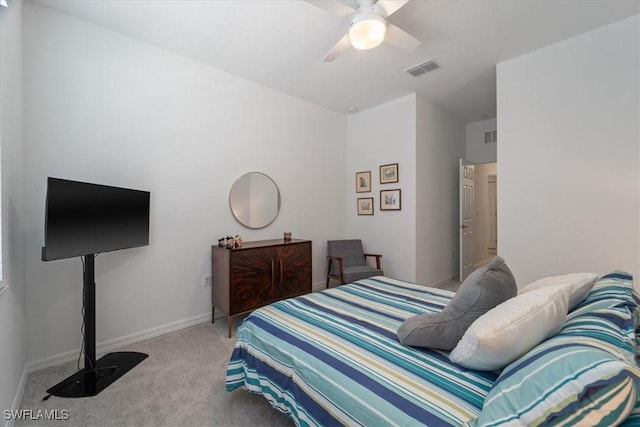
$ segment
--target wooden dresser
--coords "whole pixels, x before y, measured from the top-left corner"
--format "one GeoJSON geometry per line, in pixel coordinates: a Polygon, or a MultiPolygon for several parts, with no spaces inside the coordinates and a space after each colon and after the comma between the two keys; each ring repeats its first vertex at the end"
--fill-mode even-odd
{"type": "Polygon", "coordinates": [[[228,334],[231,338],[232,317],[246,313],[275,301],[312,292],[312,268],[311,241],[296,239],[286,242],[282,239],[244,242],[241,248],[228,249],[212,245],[212,324],[216,307],[227,314],[228,334]]]}

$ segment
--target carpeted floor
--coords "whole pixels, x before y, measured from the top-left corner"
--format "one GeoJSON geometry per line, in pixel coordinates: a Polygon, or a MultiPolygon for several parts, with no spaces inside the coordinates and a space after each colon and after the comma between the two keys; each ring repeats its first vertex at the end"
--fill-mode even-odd
{"type": "Polygon", "coordinates": [[[269,406],[265,399],[244,390],[226,391],[224,382],[227,363],[235,341],[226,337],[227,325],[224,318],[214,324],[206,323],[125,347],[120,351],[139,351],[150,356],[95,397],[83,398],[63,398],[52,396],[46,401],[42,401],[47,389],[76,371],[76,363],[72,362],[31,373],[28,379],[20,409],[33,411],[32,417],[37,418],[39,410],[56,411],[59,418],[64,418],[64,411],[68,411],[68,420],[49,421],[37,420],[15,422],[16,426],[284,426],[294,425],[288,418],[269,406]]]}
{"type": "MultiPolygon", "coordinates": [[[[120,427],[133,426],[293,426],[292,421],[270,406],[264,398],[239,389],[229,393],[225,389],[225,375],[228,360],[236,338],[227,339],[227,321],[221,318],[215,324],[205,323],[122,348],[118,351],[135,351],[145,353],[150,356],[95,397],[83,398],[63,398],[52,396],[46,401],[41,400],[47,395],[46,390],[77,371],[75,361],[29,374],[20,410],[32,410],[31,415],[37,420],[16,420],[15,427],[32,426],[115,426],[120,427]],[[68,412],[68,419],[44,420],[38,411],[47,411],[63,419],[68,412]]],[[[460,284],[452,280],[439,287],[455,291],[460,284]]],[[[236,327],[240,319],[235,320],[236,327]]]]}

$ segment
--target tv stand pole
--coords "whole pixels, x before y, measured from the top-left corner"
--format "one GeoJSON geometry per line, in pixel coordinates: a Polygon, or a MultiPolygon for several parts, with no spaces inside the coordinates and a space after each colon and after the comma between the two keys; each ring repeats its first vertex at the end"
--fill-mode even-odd
{"type": "Polygon", "coordinates": [[[84,317],[85,326],[83,351],[84,355],[84,368],[47,390],[50,395],[62,397],[86,397],[95,396],[149,356],[143,353],[133,352],[117,352],[109,353],[96,361],[95,316],[95,254],[84,255],[83,290],[85,312],[84,317]]]}
{"type": "MultiPolygon", "coordinates": [[[[95,254],[84,256],[83,282],[84,290],[83,294],[85,309],[85,315],[84,359],[84,370],[96,368],[96,358],[95,321],[95,254]]],[[[85,379],[87,387],[95,384],[90,384],[93,377],[90,372],[85,372],[85,379]]]]}

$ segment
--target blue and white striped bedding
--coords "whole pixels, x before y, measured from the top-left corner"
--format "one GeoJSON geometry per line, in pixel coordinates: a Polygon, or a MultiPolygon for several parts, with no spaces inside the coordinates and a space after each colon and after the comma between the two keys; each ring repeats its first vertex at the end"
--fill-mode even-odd
{"type": "Polygon", "coordinates": [[[495,373],[466,370],[449,361],[447,353],[406,347],[397,340],[396,330],[405,319],[416,314],[442,311],[454,293],[378,276],[321,292],[279,302],[255,311],[244,320],[238,331],[237,342],[227,370],[227,390],[244,387],[253,392],[262,394],[273,406],[291,417],[297,425],[448,425],[458,426],[477,417],[487,394],[496,377],[495,373]]]}
{"type": "Polygon", "coordinates": [[[482,413],[473,426],[489,427],[522,425],[533,426],[553,425],[574,426],[616,426],[625,421],[632,426],[635,418],[627,418],[638,401],[639,393],[640,369],[635,361],[636,351],[637,305],[633,298],[631,276],[623,272],[614,272],[599,279],[587,297],[569,314],[560,332],[532,349],[526,354],[506,367],[494,384],[485,401],[482,413]]]}
{"type": "Polygon", "coordinates": [[[637,305],[632,296],[632,277],[623,272],[615,272],[600,278],[584,302],[569,314],[562,330],[498,373],[467,370],[449,361],[447,353],[406,347],[399,343],[395,331],[405,319],[416,314],[442,311],[454,294],[450,292],[382,277],[370,278],[329,290],[279,302],[255,311],[241,324],[227,373],[227,391],[242,387],[264,396],[273,406],[291,417],[297,425],[361,425],[368,426],[401,425],[455,426],[534,425],[617,425],[625,418],[635,401],[635,407],[622,426],[640,426],[640,401],[639,368],[633,356],[640,353],[637,305]]]}

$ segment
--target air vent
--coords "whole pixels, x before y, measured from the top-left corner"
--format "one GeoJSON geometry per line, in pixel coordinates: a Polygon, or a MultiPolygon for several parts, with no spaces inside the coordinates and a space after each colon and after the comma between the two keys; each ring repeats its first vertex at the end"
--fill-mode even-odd
{"type": "Polygon", "coordinates": [[[485,139],[485,144],[488,143],[497,142],[497,130],[493,130],[493,131],[486,132],[484,133],[485,139]]]}
{"type": "Polygon", "coordinates": [[[416,77],[425,73],[431,71],[438,69],[439,65],[432,59],[431,59],[424,62],[404,70],[413,76],[416,77]]]}

